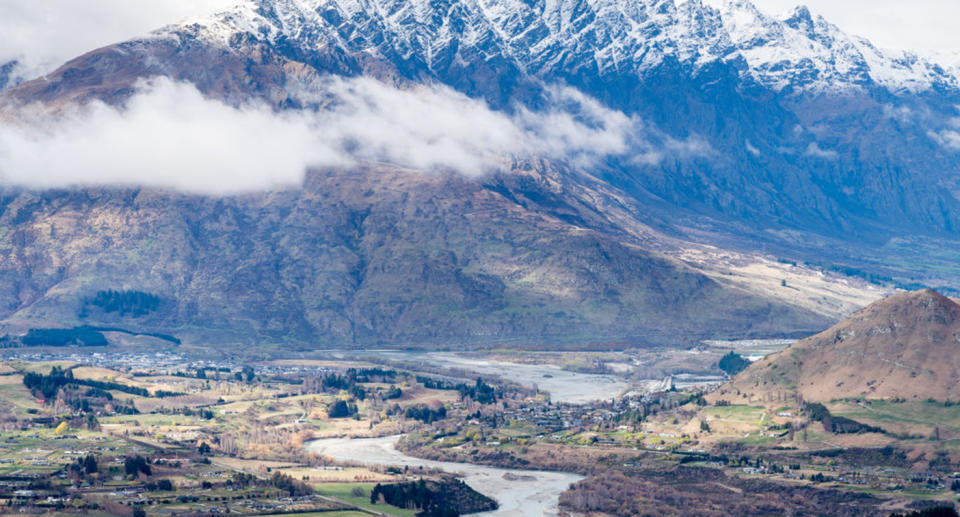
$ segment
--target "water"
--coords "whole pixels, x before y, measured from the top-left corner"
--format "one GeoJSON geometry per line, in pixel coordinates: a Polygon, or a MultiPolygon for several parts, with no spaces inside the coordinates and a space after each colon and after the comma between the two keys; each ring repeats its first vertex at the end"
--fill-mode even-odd
{"type": "Polygon", "coordinates": [[[471,487],[481,493],[497,500],[500,506],[497,510],[472,515],[488,517],[550,517],[558,515],[557,507],[559,495],[584,477],[569,473],[504,469],[471,464],[435,461],[411,457],[397,450],[395,446],[400,436],[382,438],[362,439],[335,438],[314,441],[305,445],[308,451],[331,457],[339,461],[366,464],[409,466],[411,471],[422,466],[426,469],[439,469],[459,476],[471,487]]]}
{"type": "Polygon", "coordinates": [[[416,352],[378,351],[377,356],[400,361],[421,361],[439,367],[457,368],[475,372],[479,375],[494,375],[530,387],[536,386],[542,391],[550,393],[552,401],[580,404],[598,400],[609,400],[615,397],[628,387],[627,383],[613,376],[570,372],[554,365],[524,364],[467,357],[451,352],[416,352]]]}

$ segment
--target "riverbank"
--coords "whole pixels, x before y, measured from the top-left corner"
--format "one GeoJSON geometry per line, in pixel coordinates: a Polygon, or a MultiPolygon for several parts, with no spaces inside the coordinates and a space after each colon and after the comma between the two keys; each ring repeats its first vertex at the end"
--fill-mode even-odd
{"type": "Polygon", "coordinates": [[[305,445],[307,451],[331,457],[338,461],[364,464],[393,465],[415,469],[437,469],[457,475],[475,490],[496,500],[500,506],[497,510],[475,514],[482,517],[550,517],[558,515],[557,507],[560,494],[567,490],[570,485],[584,479],[579,474],[506,469],[470,464],[428,460],[409,456],[398,450],[396,446],[399,436],[382,438],[364,439],[339,438],[316,440],[305,445]]]}
{"type": "Polygon", "coordinates": [[[629,388],[630,384],[613,375],[584,373],[568,371],[551,364],[525,364],[474,357],[452,352],[397,351],[384,350],[375,352],[353,351],[350,355],[361,358],[367,358],[375,354],[377,360],[412,364],[423,363],[434,367],[447,368],[469,372],[474,376],[491,376],[549,393],[552,401],[583,404],[598,400],[610,400],[629,388]]]}

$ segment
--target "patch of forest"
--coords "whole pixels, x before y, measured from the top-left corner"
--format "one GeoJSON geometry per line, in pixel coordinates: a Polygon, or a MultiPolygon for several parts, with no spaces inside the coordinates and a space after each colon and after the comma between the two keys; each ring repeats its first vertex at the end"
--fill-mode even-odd
{"type": "MultiPolygon", "coordinates": [[[[45,375],[41,373],[29,372],[24,375],[23,382],[24,386],[45,400],[53,400],[61,389],[67,386],[83,386],[95,389],[98,394],[112,390],[148,398],[151,394],[147,389],[113,382],[74,378],[72,370],[67,370],[54,366],[49,374],[45,375]]],[[[162,391],[156,391],[151,395],[158,398],[181,396],[185,393],[162,391]]]]}
{"type": "Polygon", "coordinates": [[[67,329],[55,328],[30,328],[24,336],[5,336],[0,339],[0,348],[31,347],[100,347],[107,346],[111,343],[103,333],[110,332],[122,333],[134,336],[143,336],[156,338],[177,345],[181,345],[181,340],[168,334],[148,332],[138,332],[116,327],[102,327],[86,325],[67,329]]]}
{"type": "Polygon", "coordinates": [[[832,415],[828,409],[823,405],[818,403],[807,403],[804,408],[804,412],[808,414],[811,420],[821,422],[825,431],[837,434],[846,434],[875,433],[886,434],[885,430],[881,428],[864,424],[848,418],[832,415]]]}
{"type": "Polygon", "coordinates": [[[474,490],[461,480],[451,477],[437,481],[421,479],[417,481],[389,484],[377,484],[371,492],[370,499],[372,504],[386,503],[396,507],[419,510],[417,517],[459,517],[459,515],[495,510],[499,507],[496,501],[474,490]]]}
{"type": "Polygon", "coordinates": [[[130,316],[137,318],[158,310],[161,303],[161,298],[155,294],[134,290],[117,291],[110,289],[98,291],[93,297],[85,297],[79,314],[82,319],[87,316],[91,308],[95,308],[107,313],[118,313],[121,317],[130,316]]]}
{"type": "Polygon", "coordinates": [[[102,332],[86,327],[78,327],[71,329],[31,329],[19,339],[23,346],[32,347],[48,346],[55,347],[77,346],[88,347],[106,346],[110,344],[102,332]]]}

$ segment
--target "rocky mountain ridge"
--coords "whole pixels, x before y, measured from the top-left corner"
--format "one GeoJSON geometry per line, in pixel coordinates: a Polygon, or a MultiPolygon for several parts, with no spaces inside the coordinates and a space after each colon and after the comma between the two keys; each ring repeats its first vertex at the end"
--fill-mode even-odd
{"type": "MultiPolygon", "coordinates": [[[[546,77],[568,74],[587,68],[600,77],[628,72],[642,76],[671,60],[688,66],[694,73],[716,62],[744,61],[743,75],[775,90],[834,92],[869,87],[871,82],[895,92],[958,87],[958,78],[938,64],[906,52],[882,51],[865,39],[847,34],[802,6],[780,18],[766,15],[748,0],[729,0],[718,10],[699,1],[648,0],[626,3],[613,0],[581,0],[524,2],[520,0],[450,1],[446,2],[381,0],[361,1],[268,1],[248,2],[214,18],[195,22],[202,38],[228,48],[237,34],[254,34],[274,43],[284,41],[308,51],[330,45],[346,53],[362,52],[392,61],[417,62],[438,75],[455,60],[474,58],[473,53],[481,53],[487,61],[499,61],[529,76],[546,77]]],[[[175,27],[157,34],[175,35],[182,29],[175,27]]]]}

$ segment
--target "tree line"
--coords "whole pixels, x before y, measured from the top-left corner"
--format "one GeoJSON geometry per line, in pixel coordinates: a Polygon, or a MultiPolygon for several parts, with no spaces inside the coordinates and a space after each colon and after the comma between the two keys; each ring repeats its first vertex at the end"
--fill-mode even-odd
{"type": "MultiPolygon", "coordinates": [[[[108,400],[112,400],[112,396],[107,391],[112,390],[149,398],[150,393],[147,389],[111,382],[88,379],[75,379],[72,370],[67,370],[55,365],[47,375],[35,372],[27,372],[23,378],[23,383],[32,393],[42,395],[43,399],[48,401],[53,400],[62,388],[69,385],[84,386],[97,390],[92,392],[88,391],[87,395],[101,395],[108,400]]],[[[158,397],[169,397],[185,395],[179,392],[159,391],[152,395],[158,397]]]]}
{"type": "Polygon", "coordinates": [[[156,311],[159,307],[162,299],[158,296],[147,292],[132,290],[117,291],[110,289],[99,291],[91,298],[85,298],[80,316],[85,318],[88,307],[97,307],[106,313],[118,313],[122,316],[131,315],[136,318],[156,311]]]}

